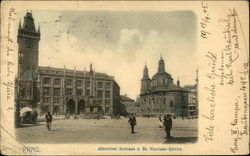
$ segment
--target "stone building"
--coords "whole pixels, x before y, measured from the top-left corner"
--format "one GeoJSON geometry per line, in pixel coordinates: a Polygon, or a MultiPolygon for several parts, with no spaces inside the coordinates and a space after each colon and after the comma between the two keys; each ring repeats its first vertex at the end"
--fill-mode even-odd
{"type": "Polygon", "coordinates": [[[162,114],[171,114],[175,116],[187,116],[188,114],[188,92],[181,87],[180,88],[180,84],[179,80],[177,80],[177,84],[178,85],[174,84],[173,79],[170,74],[165,71],[165,64],[163,58],[161,57],[159,61],[158,68],[158,72],[150,79],[149,75],[148,74],[148,69],[146,65],[145,66],[143,73],[143,77],[141,80],[140,104],[140,110],[141,108],[140,114],[144,116],[154,116],[162,114]]]}
{"type": "Polygon", "coordinates": [[[187,85],[183,87],[184,89],[188,91],[188,115],[192,117],[197,117],[198,115],[198,108],[197,93],[197,89],[196,85],[187,85]]]}
{"type": "Polygon", "coordinates": [[[115,114],[119,113],[120,109],[120,88],[113,77],[103,73],[95,72],[91,63],[89,71],[84,70],[82,71],[74,69],[74,70],[63,68],[42,67],[38,66],[39,58],[38,59],[39,53],[40,27],[36,30],[32,13],[27,12],[23,24],[19,23],[17,40],[18,44],[18,76],[16,80],[16,100],[20,108],[26,107],[30,107],[37,110],[40,115],[48,111],[54,113],[63,114],[67,113],[72,114],[90,113],[115,114]]]}
{"type": "Polygon", "coordinates": [[[126,95],[122,95],[120,96],[121,102],[121,103],[124,107],[127,115],[128,114],[135,113],[135,101],[134,100],[130,98],[125,94],[126,95]]]}

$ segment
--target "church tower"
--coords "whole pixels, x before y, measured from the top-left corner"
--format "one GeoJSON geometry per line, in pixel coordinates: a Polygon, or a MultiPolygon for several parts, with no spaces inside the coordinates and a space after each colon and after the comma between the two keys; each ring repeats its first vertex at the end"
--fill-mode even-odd
{"type": "Polygon", "coordinates": [[[143,74],[143,78],[141,80],[141,94],[143,94],[149,89],[150,81],[151,81],[148,74],[148,69],[146,65],[146,63],[144,69],[143,74]]]}
{"type": "Polygon", "coordinates": [[[26,71],[38,69],[38,59],[39,55],[38,50],[39,46],[40,34],[40,30],[39,26],[37,31],[36,32],[34,21],[34,19],[31,12],[27,12],[25,17],[24,18],[23,25],[21,25],[21,21],[19,24],[17,40],[18,44],[18,75],[19,77],[23,75],[26,71]]]}

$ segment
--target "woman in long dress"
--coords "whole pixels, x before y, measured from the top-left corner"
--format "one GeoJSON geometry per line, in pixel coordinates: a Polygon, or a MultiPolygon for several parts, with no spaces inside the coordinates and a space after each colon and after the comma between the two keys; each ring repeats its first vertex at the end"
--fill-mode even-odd
{"type": "Polygon", "coordinates": [[[159,119],[159,127],[162,128],[163,128],[162,116],[160,114],[159,119]]]}

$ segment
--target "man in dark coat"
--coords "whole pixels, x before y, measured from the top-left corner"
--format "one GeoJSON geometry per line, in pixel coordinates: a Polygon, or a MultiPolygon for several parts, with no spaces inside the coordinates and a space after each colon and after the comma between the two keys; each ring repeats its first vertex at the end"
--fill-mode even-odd
{"type": "Polygon", "coordinates": [[[164,121],[163,125],[165,126],[166,136],[167,134],[166,138],[169,139],[170,137],[170,132],[172,128],[172,120],[169,114],[168,115],[164,117],[164,121]]]}
{"type": "Polygon", "coordinates": [[[45,117],[46,119],[47,126],[48,130],[51,130],[52,119],[53,119],[51,114],[49,113],[51,112],[48,112],[45,117]]]}
{"type": "Polygon", "coordinates": [[[134,115],[132,114],[129,119],[128,122],[129,124],[130,122],[131,129],[131,133],[134,133],[134,127],[136,124],[136,119],[134,115]]]}
{"type": "Polygon", "coordinates": [[[38,114],[36,110],[35,110],[32,115],[32,122],[35,124],[37,121],[38,114]]]}

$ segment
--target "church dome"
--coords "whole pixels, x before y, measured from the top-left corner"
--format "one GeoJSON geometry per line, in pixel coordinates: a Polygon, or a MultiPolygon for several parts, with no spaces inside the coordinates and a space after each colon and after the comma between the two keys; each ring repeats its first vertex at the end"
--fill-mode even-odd
{"type": "Polygon", "coordinates": [[[162,86],[166,88],[167,86],[168,85],[174,82],[173,81],[173,80],[170,74],[165,71],[165,64],[163,58],[161,57],[158,64],[158,71],[152,78],[151,84],[152,88],[154,88],[158,86],[162,86]]]}
{"type": "Polygon", "coordinates": [[[163,78],[171,78],[171,75],[166,72],[162,72],[164,73],[156,73],[152,78],[152,79],[163,78]]]}
{"type": "Polygon", "coordinates": [[[160,87],[161,88],[167,88],[168,85],[173,83],[173,79],[172,79],[171,75],[166,72],[161,72],[163,73],[156,73],[152,78],[151,84],[152,88],[160,87]]]}

